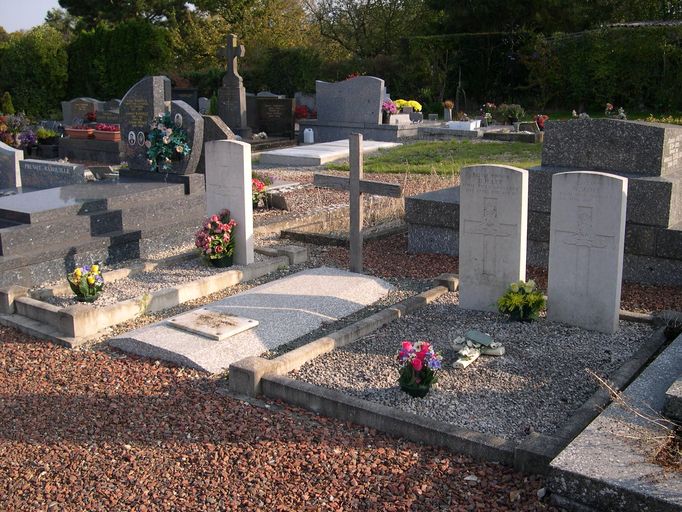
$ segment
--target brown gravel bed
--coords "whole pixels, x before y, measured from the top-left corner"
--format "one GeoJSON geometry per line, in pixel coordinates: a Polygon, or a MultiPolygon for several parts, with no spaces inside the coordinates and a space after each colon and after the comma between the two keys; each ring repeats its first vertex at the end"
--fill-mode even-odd
{"type": "Polygon", "coordinates": [[[499,465],[476,463],[464,456],[387,436],[369,429],[320,417],[302,410],[272,402],[247,404],[226,394],[223,381],[208,378],[203,374],[144,360],[101,353],[72,351],[32,339],[0,326],[0,461],[0,511],[220,511],[224,510],[301,511],[342,510],[405,511],[508,511],[554,510],[536,497],[544,483],[540,478],[521,475],[499,465]]]}
{"type": "MultiPolygon", "coordinates": [[[[435,254],[407,254],[407,236],[402,234],[379,240],[365,242],[363,251],[365,272],[381,277],[407,277],[417,279],[433,278],[442,273],[458,273],[458,257],[435,254]]],[[[682,287],[624,283],[622,289],[621,308],[628,311],[649,313],[668,309],[682,311],[682,287]]],[[[329,263],[343,267],[348,265],[348,249],[341,247],[332,247],[326,252],[329,263]]],[[[547,289],[547,270],[529,266],[527,276],[535,280],[541,289],[547,289]]]]}

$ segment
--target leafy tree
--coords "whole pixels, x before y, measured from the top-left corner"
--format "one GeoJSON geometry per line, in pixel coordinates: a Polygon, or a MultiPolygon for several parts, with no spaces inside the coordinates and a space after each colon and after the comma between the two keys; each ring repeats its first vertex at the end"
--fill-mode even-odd
{"type": "Polygon", "coordinates": [[[9,35],[4,28],[5,27],[0,26],[0,44],[1,44],[8,41],[9,39],[9,35]]]}
{"type": "Polygon", "coordinates": [[[66,46],[61,34],[51,26],[42,25],[26,32],[17,32],[10,34],[9,40],[0,47],[0,90],[7,90],[11,93],[16,110],[32,115],[46,115],[52,111],[58,111],[60,100],[64,99],[67,80],[67,57],[66,46]]]}
{"type": "Polygon", "coordinates": [[[77,17],[73,16],[63,9],[55,8],[49,10],[45,18],[45,24],[52,27],[62,34],[65,40],[70,40],[73,36],[79,20],[77,17]]]}
{"type": "Polygon", "coordinates": [[[80,18],[85,28],[93,28],[102,22],[116,24],[126,21],[142,19],[157,24],[163,24],[169,19],[188,9],[185,0],[59,0],[59,5],[72,15],[80,18]]]}
{"type": "Polygon", "coordinates": [[[5,91],[0,99],[0,112],[4,114],[14,114],[15,112],[10,92],[5,91]]]}

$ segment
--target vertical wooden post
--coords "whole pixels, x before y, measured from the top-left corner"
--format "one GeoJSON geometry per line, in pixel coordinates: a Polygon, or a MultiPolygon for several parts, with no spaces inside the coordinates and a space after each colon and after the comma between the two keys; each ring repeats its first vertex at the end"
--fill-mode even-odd
{"type": "Polygon", "coordinates": [[[363,208],[362,195],[360,191],[360,182],[363,178],[363,138],[362,134],[354,133],[350,135],[349,144],[349,156],[350,174],[349,178],[350,204],[350,271],[360,273],[363,271],[363,258],[362,254],[363,238],[362,232],[363,222],[363,208]]]}

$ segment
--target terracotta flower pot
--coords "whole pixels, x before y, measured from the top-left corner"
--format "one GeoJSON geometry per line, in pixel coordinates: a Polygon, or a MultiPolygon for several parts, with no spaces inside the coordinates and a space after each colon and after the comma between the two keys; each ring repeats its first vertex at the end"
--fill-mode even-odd
{"type": "Polygon", "coordinates": [[[76,139],[86,139],[91,137],[94,133],[94,129],[90,128],[85,129],[71,128],[65,128],[64,130],[67,136],[76,139]]]}
{"type": "Polygon", "coordinates": [[[112,131],[94,130],[94,137],[96,140],[109,141],[120,142],[121,138],[121,131],[112,131]]]}

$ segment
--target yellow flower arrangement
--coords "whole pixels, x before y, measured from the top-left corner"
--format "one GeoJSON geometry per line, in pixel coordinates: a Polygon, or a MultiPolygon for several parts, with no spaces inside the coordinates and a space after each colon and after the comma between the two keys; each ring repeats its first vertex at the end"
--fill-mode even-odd
{"type": "Polygon", "coordinates": [[[414,100],[409,100],[399,99],[394,102],[397,108],[401,111],[405,106],[412,107],[415,112],[420,112],[422,109],[422,105],[418,102],[414,100]]]}

